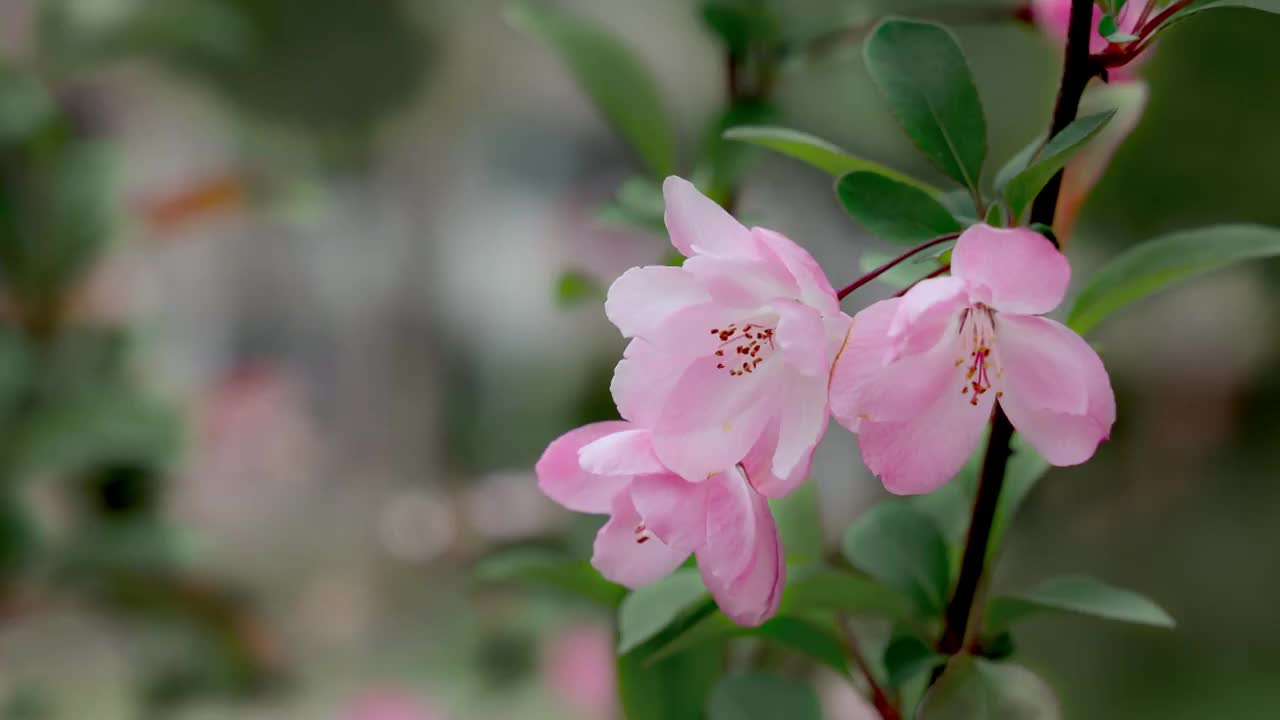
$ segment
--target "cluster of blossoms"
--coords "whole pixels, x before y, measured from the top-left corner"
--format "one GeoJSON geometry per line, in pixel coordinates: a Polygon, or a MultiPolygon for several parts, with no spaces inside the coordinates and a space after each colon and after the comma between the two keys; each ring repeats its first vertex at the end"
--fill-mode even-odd
{"type": "Polygon", "coordinates": [[[535,468],[542,492],[572,511],[610,515],[595,541],[593,565],[614,582],[633,587],[656,581],[695,555],[705,583],[724,613],[740,625],[759,625],[777,610],[784,581],[784,555],[768,501],[794,491],[808,476],[812,455],[832,416],[857,437],[864,461],[892,493],[929,493],[952,478],[972,453],[997,403],[1050,464],[1067,465],[1085,462],[1108,434],[1115,417],[1114,397],[1102,362],[1084,340],[1067,328],[1039,315],[1057,307],[1071,278],[1068,262],[1049,240],[1030,230],[974,226],[960,236],[953,250],[950,276],[920,281],[901,297],[876,303],[851,318],[841,311],[837,294],[809,252],[775,231],[745,227],[686,181],[672,176],[664,183],[665,220],[673,245],[688,259],[681,265],[632,268],[612,285],[605,305],[608,317],[630,341],[610,386],[622,420],[586,425],[552,441],[535,468]]]}

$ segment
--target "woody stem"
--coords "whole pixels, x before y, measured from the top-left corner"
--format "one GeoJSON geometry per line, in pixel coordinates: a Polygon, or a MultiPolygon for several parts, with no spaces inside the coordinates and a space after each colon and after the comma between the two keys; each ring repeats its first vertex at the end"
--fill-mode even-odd
{"type": "MultiPolygon", "coordinates": [[[[1014,428],[997,402],[980,475],[957,583],[945,613],[945,626],[937,647],[942,654],[952,655],[962,651],[971,626],[976,597],[985,568],[988,544],[1004,481],[1014,428]]],[[[1089,41],[1092,30],[1093,0],[1072,0],[1062,79],[1048,137],[1056,135],[1076,118],[1085,87],[1098,70],[1089,53],[1089,41]]],[[[1052,224],[1061,188],[1062,173],[1060,171],[1035,199],[1030,218],[1032,223],[1052,224]]]]}

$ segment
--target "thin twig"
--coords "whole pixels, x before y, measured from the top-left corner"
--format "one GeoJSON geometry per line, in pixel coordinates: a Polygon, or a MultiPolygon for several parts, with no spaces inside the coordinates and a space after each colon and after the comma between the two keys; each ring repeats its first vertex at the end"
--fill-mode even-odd
{"type": "Polygon", "coordinates": [[[847,616],[843,613],[836,613],[836,626],[845,652],[855,663],[861,673],[866,677],[872,693],[872,701],[875,708],[883,720],[900,720],[902,716],[894,700],[877,681],[865,657],[861,652],[855,637],[850,627],[847,616]]]}
{"type": "Polygon", "coordinates": [[[909,250],[879,267],[862,276],[849,285],[837,292],[837,298],[842,300],[853,292],[909,258],[931,247],[956,239],[960,235],[957,233],[949,233],[930,240],[909,250]]]}

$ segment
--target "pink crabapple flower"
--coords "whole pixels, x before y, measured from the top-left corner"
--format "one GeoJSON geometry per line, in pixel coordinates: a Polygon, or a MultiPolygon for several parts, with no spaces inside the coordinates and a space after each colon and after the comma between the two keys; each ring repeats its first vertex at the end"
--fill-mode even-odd
{"type": "Polygon", "coordinates": [[[610,386],[622,417],[651,430],[653,450],[664,466],[693,483],[715,475],[732,479],[734,466],[744,462],[753,490],[771,498],[787,494],[806,479],[813,450],[827,428],[827,393],[831,363],[851,321],[840,309],[834,289],[809,253],[781,234],[762,228],[748,229],[685,180],[671,176],[664,182],[665,220],[673,244],[687,259],[681,267],[653,266],[629,269],[610,286],[605,308],[608,317],[630,341],[610,386]]]}
{"type": "Polygon", "coordinates": [[[611,516],[596,536],[592,563],[607,579],[632,588],[652,583],[677,569],[691,554],[696,556],[703,581],[723,612],[738,625],[757,626],[776,613],[784,582],[784,561],[779,536],[767,501],[747,480],[740,466],[730,466],[697,482],[689,482],[669,471],[655,455],[650,431],[624,420],[589,424],[566,433],[550,444],[534,468],[543,494],[570,510],[611,516]]]}
{"type": "Polygon", "coordinates": [[[857,435],[864,461],[892,493],[905,494],[929,493],[955,476],[979,442],[994,405],[998,402],[1014,426],[1051,465],[1062,466],[1084,463],[1108,436],[1117,412],[1109,378],[1099,357],[1083,338],[1058,322],[1038,316],[1054,309],[1063,299],[1071,275],[1068,260],[1045,237],[1025,228],[1003,229],[977,224],[963,233],[953,249],[951,276],[921,281],[900,298],[881,301],[857,313],[832,375],[831,410],[840,423],[857,435]]]}
{"type": "MultiPolygon", "coordinates": [[[[1041,30],[1058,44],[1065,44],[1067,38],[1071,4],[1071,0],[1031,0],[1032,17],[1041,30]]],[[[1155,0],[1129,0],[1116,16],[1117,27],[1122,32],[1136,36],[1140,21],[1144,15],[1149,19],[1155,12],[1147,12],[1147,6],[1155,4],[1155,0]]],[[[1095,4],[1091,22],[1093,28],[1090,41],[1090,52],[1096,54],[1107,49],[1109,42],[1096,30],[1103,15],[1102,9],[1095,4]]],[[[1111,79],[1122,81],[1132,79],[1137,66],[1144,61],[1145,53],[1123,66],[1109,69],[1108,73],[1111,79]]]]}

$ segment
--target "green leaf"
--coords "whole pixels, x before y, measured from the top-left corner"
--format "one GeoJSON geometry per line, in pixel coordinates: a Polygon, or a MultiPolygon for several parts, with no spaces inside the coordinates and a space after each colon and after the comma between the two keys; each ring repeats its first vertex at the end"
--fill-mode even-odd
{"type": "Polygon", "coordinates": [[[1007,227],[1007,210],[998,202],[992,202],[988,207],[984,222],[989,225],[995,227],[1007,227]]]}
{"type": "Polygon", "coordinates": [[[1052,138],[1049,142],[1030,154],[1027,165],[999,186],[1014,217],[1019,218],[1041,190],[1066,164],[1071,157],[1102,130],[1115,114],[1114,110],[1079,118],[1074,121],[1052,138]]]}
{"type": "Polygon", "coordinates": [[[722,678],[712,691],[707,706],[707,720],[777,720],[782,717],[791,720],[822,720],[822,713],[818,699],[812,688],[771,674],[757,672],[745,674],[729,675],[722,678]]]}
{"type": "Polygon", "coordinates": [[[506,17],[511,25],[541,37],[554,48],[612,126],[632,147],[653,176],[659,178],[672,174],[676,167],[676,144],[675,135],[656,85],[647,69],[623,43],[611,34],[584,21],[532,0],[517,0],[508,7],[506,17]]]}
{"type": "Polygon", "coordinates": [[[786,554],[786,559],[789,567],[817,564],[823,559],[824,541],[818,509],[818,497],[815,483],[809,482],[783,498],[775,499],[769,502],[786,554]]]}
{"type": "Polygon", "coordinates": [[[1125,32],[1120,29],[1114,16],[1110,14],[1106,14],[1099,20],[1098,29],[1099,34],[1112,43],[1127,43],[1139,39],[1138,36],[1125,32]]]}
{"type": "Polygon", "coordinates": [[[842,176],[836,184],[837,195],[848,213],[877,236],[888,241],[915,245],[942,235],[961,231],[963,227],[941,203],[929,194],[912,186],[873,172],[859,171],[842,176]]]}
{"type": "Polygon", "coordinates": [[[618,606],[626,592],[624,588],[605,580],[588,562],[571,560],[558,552],[544,548],[530,547],[520,547],[496,553],[479,561],[475,567],[475,577],[482,582],[520,582],[540,585],[571,593],[610,608],[618,606]]]}
{"type": "Polygon", "coordinates": [[[762,636],[782,646],[799,652],[833,669],[838,673],[846,675],[850,672],[841,642],[834,634],[834,628],[822,626],[810,621],[792,617],[776,617],[762,625],[751,634],[762,636]]]}
{"type": "MultiPolygon", "coordinates": [[[[1006,469],[1005,480],[993,522],[987,558],[989,562],[995,558],[1002,546],[1004,536],[1014,519],[1024,500],[1051,466],[1026,441],[1023,435],[1017,433],[1011,443],[1011,454],[1006,469]]],[[[972,487],[976,487],[976,470],[972,487]]],[[[985,442],[981,447],[985,450],[985,442]]]]}
{"type": "Polygon", "coordinates": [[[0,61],[0,145],[13,141],[20,141],[26,138],[51,117],[55,110],[55,103],[43,85],[30,73],[24,73],[0,61]]]}
{"type": "Polygon", "coordinates": [[[801,161],[838,178],[849,173],[859,171],[871,171],[917,188],[933,196],[942,193],[939,189],[874,162],[860,158],[818,137],[787,128],[763,127],[732,127],[723,134],[726,139],[750,143],[776,151],[801,161]]]}
{"type": "Polygon", "coordinates": [[[594,278],[583,272],[575,270],[567,270],[562,272],[557,282],[556,291],[556,298],[559,305],[565,308],[574,307],[585,303],[598,301],[602,302],[605,298],[605,291],[594,278]]]}
{"type": "Polygon", "coordinates": [[[112,208],[111,155],[106,144],[82,141],[69,142],[51,138],[50,142],[42,143],[19,160],[23,182],[0,195],[0,271],[15,290],[28,302],[37,302],[59,294],[77,282],[100,255],[112,233],[115,216],[112,208]]]}
{"type": "Polygon", "coordinates": [[[626,720],[703,720],[708,697],[721,673],[724,662],[724,648],[718,644],[707,644],[669,656],[656,663],[639,650],[618,656],[616,668],[620,703],[626,720]]]}
{"type": "Polygon", "coordinates": [[[964,55],[953,35],[944,27],[930,23],[890,18],[880,24],[870,35],[864,49],[868,71],[903,128],[922,153],[942,171],[976,193],[987,149],[985,118],[977,88],[964,55]]]}
{"type": "Polygon", "coordinates": [[[917,636],[904,634],[894,638],[885,649],[884,664],[888,674],[888,684],[894,688],[899,688],[919,675],[932,669],[946,661],[945,657],[935,652],[931,646],[917,636]]]}
{"type": "Polygon", "coordinates": [[[852,564],[888,586],[908,596],[923,616],[939,615],[945,605],[950,583],[950,566],[946,543],[931,517],[901,500],[890,500],[879,503],[860,515],[846,531],[843,546],[844,554],[852,564]]]}
{"type": "Polygon", "coordinates": [[[897,591],[868,578],[833,569],[820,569],[813,572],[795,577],[788,581],[781,603],[780,612],[784,614],[814,611],[839,611],[853,615],[872,615],[905,620],[911,613],[911,603],[897,591]]]}
{"type": "Polygon", "coordinates": [[[926,695],[917,712],[916,720],[1061,720],[1062,713],[1055,695],[1050,687],[1031,671],[1016,665],[991,663],[965,655],[958,655],[950,661],[944,673],[926,695]]]}
{"type": "Polygon", "coordinates": [[[1280,15],[1280,0],[1201,0],[1197,2],[1193,2],[1171,17],[1160,26],[1157,32],[1163,32],[1172,26],[1194,15],[1204,11],[1225,8],[1239,8],[1253,9],[1280,15]]]}
{"type": "Polygon", "coordinates": [[[628,594],[619,607],[619,638],[618,653],[625,654],[651,639],[678,618],[705,602],[709,596],[696,568],[682,568],[660,581],[640,588],[628,594]]]}
{"type": "Polygon", "coordinates": [[[753,43],[768,43],[775,38],[779,30],[777,20],[762,3],[739,0],[709,0],[702,3],[700,10],[701,18],[706,28],[714,35],[718,37],[728,50],[740,56],[746,56],[750,51],[753,43]]]}
{"type": "Polygon", "coordinates": [[[1180,281],[1243,261],[1280,256],[1280,229],[1251,225],[1221,225],[1172,233],[1140,244],[1119,255],[1093,275],[1072,306],[1067,324],[1081,334],[1085,334],[1121,307],[1180,281]]]}
{"type": "Polygon", "coordinates": [[[1045,581],[1030,591],[1016,595],[995,598],[988,606],[984,626],[989,633],[996,633],[1027,617],[1048,612],[1069,612],[1123,622],[1167,628],[1175,626],[1175,620],[1154,602],[1134,592],[1109,585],[1098,579],[1084,576],[1062,576],[1045,581]]]}
{"type": "Polygon", "coordinates": [[[181,426],[175,409],[130,384],[116,382],[103,384],[88,383],[51,397],[27,414],[12,431],[6,442],[3,472],[20,481],[40,475],[72,475],[105,463],[130,464],[148,468],[166,468],[175,462],[181,446],[181,426]]]}

